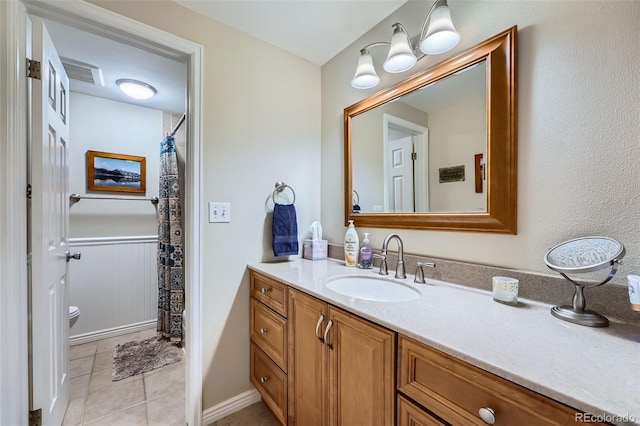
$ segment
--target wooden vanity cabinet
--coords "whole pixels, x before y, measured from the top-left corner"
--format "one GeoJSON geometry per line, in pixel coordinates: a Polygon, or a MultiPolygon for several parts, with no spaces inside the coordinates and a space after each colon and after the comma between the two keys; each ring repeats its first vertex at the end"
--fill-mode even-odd
{"type": "Polygon", "coordinates": [[[289,424],[304,426],[323,425],[338,426],[354,425],[389,426],[395,422],[395,388],[396,334],[388,330],[291,288],[289,294],[289,424]]]}
{"type": "Polygon", "coordinates": [[[576,410],[467,363],[324,302],[257,272],[251,271],[250,329],[251,382],[260,393],[265,403],[283,424],[305,426],[390,426],[395,424],[402,426],[481,425],[487,424],[540,426],[576,424],[576,410]],[[494,416],[494,423],[487,423],[480,417],[480,411],[486,416],[494,416]],[[397,365],[397,396],[396,391],[396,361],[397,365]]]}
{"type": "Polygon", "coordinates": [[[287,346],[287,286],[277,281],[251,270],[250,275],[251,296],[250,301],[250,380],[261,395],[263,400],[282,424],[286,424],[287,410],[287,357],[288,353],[287,346]]]}

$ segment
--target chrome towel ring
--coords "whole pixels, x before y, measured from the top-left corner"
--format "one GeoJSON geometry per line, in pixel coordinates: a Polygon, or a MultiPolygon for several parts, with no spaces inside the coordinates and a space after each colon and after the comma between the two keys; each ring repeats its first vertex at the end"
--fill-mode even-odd
{"type": "Polygon", "coordinates": [[[292,187],[281,181],[279,181],[275,183],[275,188],[272,194],[272,199],[275,205],[276,202],[275,199],[276,194],[282,192],[287,188],[291,191],[293,195],[293,199],[291,203],[292,204],[296,203],[295,202],[296,196],[295,192],[292,187]]]}

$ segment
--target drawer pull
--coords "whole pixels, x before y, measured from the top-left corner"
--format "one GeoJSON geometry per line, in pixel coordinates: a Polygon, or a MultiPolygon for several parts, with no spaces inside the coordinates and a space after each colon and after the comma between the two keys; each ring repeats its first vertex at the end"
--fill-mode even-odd
{"type": "Polygon", "coordinates": [[[333,349],[331,344],[329,342],[328,344],[327,338],[329,331],[333,324],[332,320],[329,320],[329,321],[324,333],[324,343],[328,346],[329,350],[331,350],[333,349]]]}
{"type": "Polygon", "coordinates": [[[266,328],[261,328],[260,330],[260,334],[264,335],[264,334],[268,332],[268,329],[266,328]]]}
{"type": "Polygon", "coordinates": [[[269,379],[270,378],[266,376],[264,377],[260,377],[259,379],[260,383],[264,383],[268,381],[269,379]]]}
{"type": "Polygon", "coordinates": [[[317,338],[321,343],[322,344],[324,344],[324,341],[322,337],[319,333],[319,330],[322,323],[324,319],[324,315],[320,315],[319,319],[316,326],[315,333],[315,334],[317,338]]]}
{"type": "Polygon", "coordinates": [[[494,425],[496,420],[495,415],[495,413],[493,409],[488,407],[484,407],[480,408],[478,413],[480,417],[486,424],[490,425],[494,425]]]}
{"type": "Polygon", "coordinates": [[[270,288],[264,287],[261,288],[261,293],[264,294],[266,294],[269,290],[270,292],[270,288]]]}

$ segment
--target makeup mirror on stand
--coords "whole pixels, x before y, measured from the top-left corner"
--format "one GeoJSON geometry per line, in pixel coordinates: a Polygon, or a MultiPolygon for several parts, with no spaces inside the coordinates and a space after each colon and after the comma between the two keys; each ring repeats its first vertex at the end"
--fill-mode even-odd
{"type": "Polygon", "coordinates": [[[557,245],[549,250],[544,258],[546,265],[551,269],[558,272],[575,286],[575,291],[572,306],[565,305],[552,307],[551,313],[554,317],[577,324],[594,327],[607,327],[609,323],[608,319],[602,315],[590,310],[585,310],[586,304],[583,292],[585,287],[595,287],[605,284],[615,276],[619,265],[626,252],[625,247],[619,242],[611,238],[596,236],[589,236],[570,240],[557,245]],[[583,280],[579,283],[568,275],[581,274],[598,271],[610,267],[609,275],[603,281],[589,281],[583,280]]]}

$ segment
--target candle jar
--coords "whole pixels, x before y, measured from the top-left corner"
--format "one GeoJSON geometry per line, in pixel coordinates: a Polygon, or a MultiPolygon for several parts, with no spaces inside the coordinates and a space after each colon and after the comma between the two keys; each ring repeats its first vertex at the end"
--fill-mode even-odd
{"type": "Polygon", "coordinates": [[[518,290],[519,282],[517,279],[508,277],[497,276],[492,278],[493,288],[493,299],[497,302],[512,305],[517,305],[518,301],[518,290]]]}
{"type": "Polygon", "coordinates": [[[631,306],[631,309],[635,311],[640,313],[640,275],[628,275],[628,284],[629,298],[631,306]]]}

